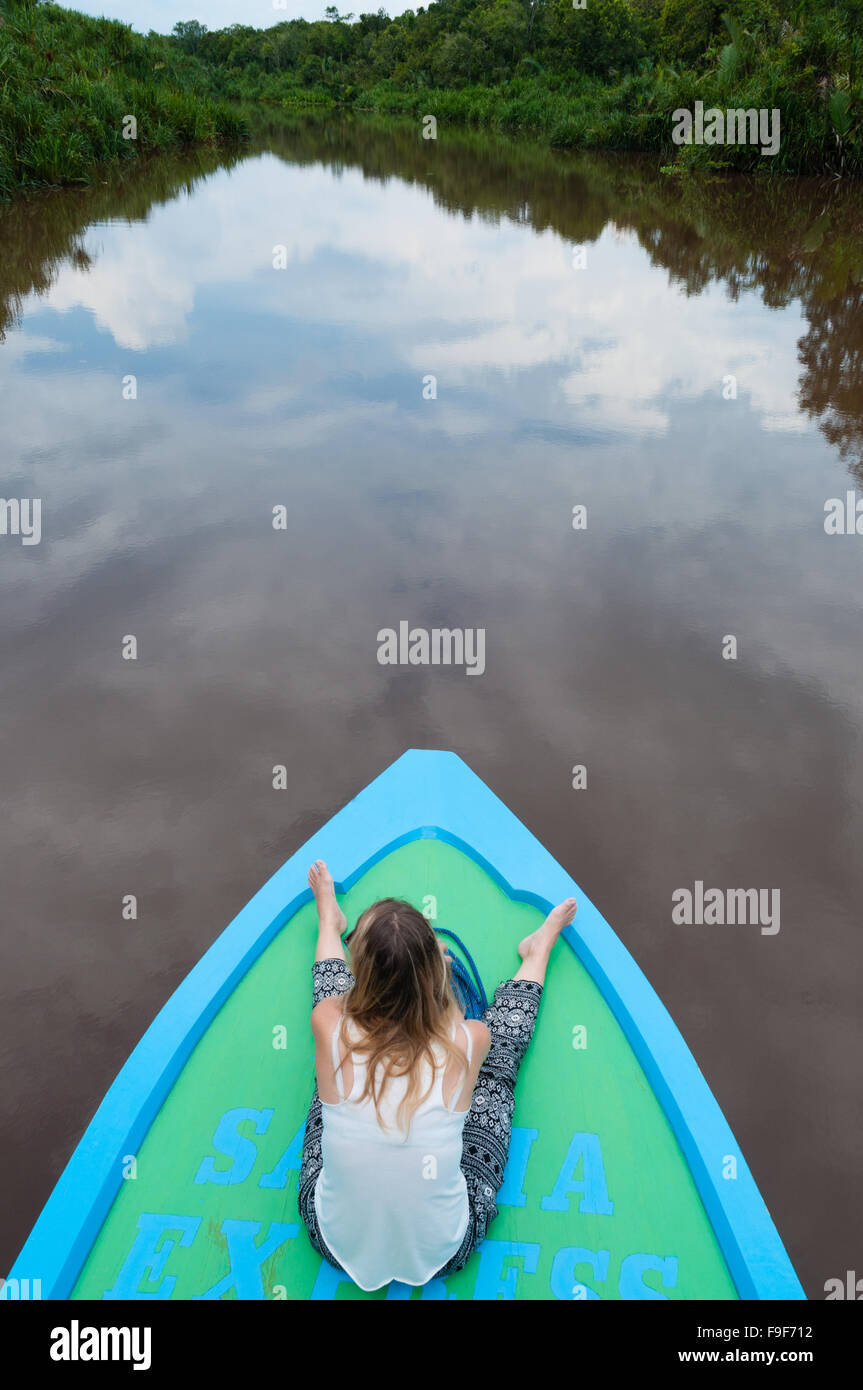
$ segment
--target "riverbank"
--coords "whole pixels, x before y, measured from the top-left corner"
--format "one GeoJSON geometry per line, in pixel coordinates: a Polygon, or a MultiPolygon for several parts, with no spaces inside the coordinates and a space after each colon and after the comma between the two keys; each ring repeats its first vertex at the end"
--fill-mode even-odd
{"type": "Polygon", "coordinates": [[[7,198],[25,190],[56,185],[88,184],[111,166],[132,162],[140,157],[200,145],[216,145],[245,138],[247,130],[243,117],[226,102],[212,98],[210,77],[201,64],[170,41],[154,35],[144,38],[116,20],[92,19],[52,4],[22,4],[7,0],[0,8],[0,197],[7,198]]]}
{"type": "Polygon", "coordinates": [[[689,74],[678,76],[648,73],[630,76],[611,86],[585,76],[566,91],[550,91],[538,78],[527,78],[498,88],[474,85],[459,89],[400,91],[382,83],[357,96],[353,109],[388,115],[409,115],[420,119],[427,113],[434,114],[437,121],[539,137],[552,148],[657,153],[680,168],[799,174],[853,172],[859,165],[834,144],[828,129],[813,143],[806,105],[784,92],[751,88],[740,95],[739,109],[768,115],[768,124],[782,132],[772,153],[766,153],[759,138],[732,143],[674,143],[674,111],[691,111],[697,123],[698,110],[728,110],[726,99],[689,74]]]}
{"type": "Polygon", "coordinates": [[[341,18],[333,6],[323,22],[285,21],[264,30],[238,24],[212,33],[195,20],[176,25],[172,36],[140,35],[118,21],[93,19],[42,0],[0,0],[0,198],[30,188],[91,183],[110,164],[124,164],[142,155],[249,138],[243,105],[404,117],[423,123],[427,140],[440,128],[472,127],[536,139],[554,149],[650,152],[674,168],[839,176],[863,174],[863,64],[851,0],[817,5],[801,0],[792,22],[767,0],[710,0],[690,10],[673,0],[602,0],[583,11],[536,0],[511,0],[503,35],[492,24],[499,7],[475,0],[452,6],[443,0],[392,20],[384,13],[341,18]],[[676,144],[676,112],[693,113],[694,139],[676,144]],[[741,119],[718,131],[710,109],[741,119]]]}
{"type": "Polygon", "coordinates": [[[211,33],[195,22],[177,26],[176,43],[209,66],[215,91],[236,99],[277,102],[289,108],[329,106],[420,119],[432,114],[439,124],[474,126],[540,137],[553,147],[660,153],[666,161],[689,167],[816,175],[863,174],[863,50],[858,39],[860,8],[855,0],[797,0],[792,14],[774,0],[596,0],[579,9],[563,0],[437,0],[424,9],[408,10],[390,21],[385,12],[342,18],[331,5],[323,22],[287,21],[265,30],[235,27],[211,33]],[[698,137],[698,106],[703,111],[752,113],[745,136],[705,121],[703,144],[698,137]],[[696,128],[692,144],[675,144],[676,111],[690,111],[696,128]],[[776,139],[763,140],[762,127],[772,118],[776,139]]]}

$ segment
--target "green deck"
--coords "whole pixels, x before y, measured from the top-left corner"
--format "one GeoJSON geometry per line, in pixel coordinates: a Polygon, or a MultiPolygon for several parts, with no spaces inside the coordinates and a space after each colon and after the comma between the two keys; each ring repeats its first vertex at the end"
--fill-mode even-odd
{"type": "MultiPolygon", "coordinates": [[[[298,1157],[281,1161],[302,1125],[313,1089],[313,1051],[309,1020],[316,917],[309,903],[285,926],[223,1007],[196,1048],[137,1153],[137,1176],[124,1181],[71,1296],[100,1299],[115,1286],[133,1297],[221,1297],[316,1298],[384,1298],[387,1290],[365,1295],[350,1282],[329,1280],[301,1225],[295,1235],[271,1229],[271,1223],[298,1224],[296,1193],[298,1157]],[[250,1170],[241,1182],[194,1181],[208,1155],[208,1170],[242,1176],[244,1167],[213,1147],[213,1136],[223,1114],[241,1108],[274,1112],[264,1132],[256,1135],[252,1119],[239,1123],[250,1170]],[[188,1234],[163,1222],[154,1269],[128,1284],[133,1247],[143,1248],[153,1221],[137,1227],[142,1213],[185,1219],[188,1234]],[[260,1245],[272,1240],[274,1252],[257,1271],[254,1258],[240,1258],[253,1239],[260,1245]],[[259,1223],[258,1227],[227,1227],[235,1248],[230,1259],[224,1221],[259,1223]],[[286,1029],[285,1047],[273,1047],[274,1029],[286,1029]],[[193,1236],[190,1218],[202,1218],[193,1236]]],[[[579,1283],[603,1299],[667,1297],[674,1300],[738,1297],[681,1150],[626,1039],[598,990],[567,944],[561,941],[552,959],[536,1034],[518,1081],[513,1150],[528,1152],[522,1130],[537,1131],[523,1175],[523,1205],[502,1205],[485,1250],[446,1283],[446,1297],[572,1298],[579,1283]],[[604,1190],[596,1159],[599,1152],[612,1215],[583,1211],[585,1177],[594,1174],[593,1197],[604,1190]],[[571,1148],[575,1135],[593,1135],[580,1159],[571,1148]],[[541,1203],[568,1185],[559,1211],[541,1203]],[[586,1028],[586,1049],[572,1046],[577,1025],[586,1028]],[[607,1252],[597,1267],[584,1262],[585,1252],[607,1252]],[[667,1285],[661,1284],[661,1260],[677,1259],[666,1267],[667,1285]],[[524,1243],[527,1249],[508,1251],[500,1242],[524,1243]]],[[[456,931],[473,953],[488,992],[517,968],[516,943],[541,920],[537,909],[510,901],[471,858],[440,840],[420,839],[400,848],[370,870],[340,901],[352,925],[362,907],[383,896],[403,896],[427,911],[426,894],[437,899],[436,925],[456,931]]],[[[519,1197],[519,1175],[509,1176],[503,1196],[519,1197]]],[[[425,1290],[425,1297],[445,1296],[440,1285],[425,1290]]],[[[390,1298],[408,1291],[393,1287],[390,1298]]]]}

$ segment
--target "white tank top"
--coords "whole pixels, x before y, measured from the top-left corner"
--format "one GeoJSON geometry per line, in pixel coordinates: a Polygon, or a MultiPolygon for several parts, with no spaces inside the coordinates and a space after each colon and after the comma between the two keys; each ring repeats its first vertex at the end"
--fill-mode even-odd
{"type": "MultiPolygon", "coordinates": [[[[388,1129],[380,1127],[372,1098],[357,1101],[365,1083],[366,1068],[363,1056],[351,1051],[354,1079],[350,1095],[345,1097],[338,1045],[343,1019],[333,1033],[332,1046],[339,1103],[323,1103],[322,1166],[313,1196],[321,1235],[333,1255],[360,1288],[370,1292],[396,1279],[410,1285],[424,1284],[458,1251],[467,1228],[469,1212],[467,1186],[460,1166],[465,1113],[453,1110],[465,1087],[458,1085],[449,1109],[444,1103],[443,1090],[446,1057],[441,1048],[431,1092],[415,1111],[408,1136],[397,1126],[396,1113],[407,1086],[407,1077],[393,1077],[387,1082],[379,1108],[388,1129]]],[[[420,1089],[422,1095],[432,1076],[426,1061],[420,1089]]],[[[472,1055],[472,1040],[465,1024],[468,1066],[472,1055]]]]}

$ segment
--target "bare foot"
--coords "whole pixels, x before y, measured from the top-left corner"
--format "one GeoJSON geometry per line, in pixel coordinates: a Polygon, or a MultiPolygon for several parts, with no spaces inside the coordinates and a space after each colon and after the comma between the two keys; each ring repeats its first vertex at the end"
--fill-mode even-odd
{"type": "Polygon", "coordinates": [[[338,905],[336,898],[333,880],[325,861],[318,859],[309,869],[308,882],[314,896],[320,924],[334,926],[340,936],[346,925],[346,917],[338,905]]]}
{"type": "Polygon", "coordinates": [[[577,902],[575,898],[568,898],[550,912],[541,927],[524,938],[518,945],[518,953],[523,962],[547,959],[553,947],[564,927],[572,922],[576,914],[577,902]]]}

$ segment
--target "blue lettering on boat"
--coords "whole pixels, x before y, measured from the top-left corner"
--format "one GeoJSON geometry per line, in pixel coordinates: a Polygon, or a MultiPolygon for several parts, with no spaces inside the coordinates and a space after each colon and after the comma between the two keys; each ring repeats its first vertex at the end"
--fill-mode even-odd
{"type": "MultiPolygon", "coordinates": [[[[174,1249],[192,1246],[201,1224],[201,1217],[144,1213],[138,1218],[138,1234],[112,1288],[102,1296],[106,1299],[169,1299],[178,1279],[164,1270],[174,1249]],[[143,1280],[152,1288],[139,1290],[143,1280]]],[[[227,1244],[228,1269],[209,1290],[194,1296],[196,1300],[217,1300],[233,1292],[238,1299],[261,1300],[267,1296],[261,1271],[264,1263],[301,1232],[298,1223],[271,1223],[260,1243],[261,1221],[226,1218],[219,1229],[227,1244]]],[[[599,1135],[577,1131],[572,1137],[551,1194],[540,1199],[542,1211],[569,1211],[573,1195],[579,1195],[578,1212],[612,1217],[615,1204],[609,1199],[599,1135]]],[[[240,1124],[252,1125],[255,1135],[266,1135],[275,1111],[236,1106],[223,1114],[214,1130],[212,1148],[232,1162],[228,1168],[218,1169],[213,1154],[205,1155],[192,1182],[237,1186],[250,1179],[259,1153],[253,1138],[239,1133],[240,1124]]],[[[473,1300],[514,1300],[519,1279],[535,1275],[543,1247],[538,1243],[486,1239],[479,1248],[473,1300]]],[[[554,1298],[567,1301],[578,1298],[594,1301],[603,1297],[594,1286],[608,1283],[610,1252],[567,1245],[554,1253],[549,1284],[554,1298]]],[[[666,1300],[666,1294],[644,1282],[645,1273],[659,1273],[663,1289],[676,1287],[678,1258],[638,1252],[622,1258],[616,1287],[621,1298],[629,1300],[666,1300]]],[[[527,1200],[523,1188],[532,1148],[540,1133],[536,1129],[513,1127],[505,1177],[498,1196],[498,1204],[523,1208],[527,1200]]],[[[258,1188],[285,1188],[290,1174],[300,1170],[305,1125],[296,1132],[273,1169],[259,1178],[258,1188]]],[[[310,1299],[334,1301],[342,1284],[352,1282],[348,1276],[322,1259],[310,1299]]],[[[443,1279],[433,1279],[421,1289],[422,1300],[453,1300],[443,1279]]],[[[412,1289],[395,1280],[387,1287],[387,1301],[409,1300],[412,1289]]]]}

